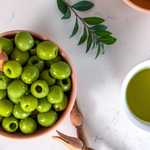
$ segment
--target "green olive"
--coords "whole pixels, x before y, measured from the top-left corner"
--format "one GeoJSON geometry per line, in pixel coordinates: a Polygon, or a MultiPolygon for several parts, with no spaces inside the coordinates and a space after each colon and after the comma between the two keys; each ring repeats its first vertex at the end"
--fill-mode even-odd
{"type": "Polygon", "coordinates": [[[46,97],[44,98],[38,99],[38,103],[37,110],[40,112],[46,112],[50,110],[52,106],[51,102],[50,104],[46,97]]]}
{"type": "Polygon", "coordinates": [[[20,103],[21,109],[25,111],[26,112],[31,112],[35,110],[37,108],[38,104],[38,99],[35,97],[31,95],[26,95],[24,96],[23,96],[20,103]]]}
{"type": "Polygon", "coordinates": [[[31,91],[32,95],[36,97],[37,98],[43,98],[47,96],[49,92],[49,87],[47,83],[43,80],[36,80],[36,81],[32,83],[31,87],[31,91]]]}
{"type": "Polygon", "coordinates": [[[14,60],[11,60],[9,61],[4,64],[3,71],[7,77],[12,78],[16,78],[20,76],[22,72],[22,67],[20,63],[14,60]]]}
{"type": "Polygon", "coordinates": [[[8,95],[14,98],[18,99],[25,95],[25,94],[28,90],[28,86],[21,80],[19,79],[17,79],[15,80],[9,84],[8,88],[7,89],[8,95]]]}
{"type": "Polygon", "coordinates": [[[71,87],[71,79],[69,77],[65,79],[58,79],[56,82],[56,84],[60,86],[64,92],[69,91],[71,87]]]}
{"type": "Polygon", "coordinates": [[[3,127],[5,131],[10,132],[15,132],[18,128],[19,121],[14,117],[13,116],[9,116],[9,117],[4,118],[2,122],[2,127],[3,127]]]}
{"type": "Polygon", "coordinates": [[[13,46],[14,48],[13,43],[13,41],[9,39],[4,37],[0,37],[0,44],[2,48],[2,52],[3,50],[7,55],[11,54],[12,50],[13,52],[13,46]]]}
{"type": "Polygon", "coordinates": [[[0,90],[0,100],[3,99],[5,99],[7,94],[6,90],[0,90]]]}
{"type": "Polygon", "coordinates": [[[46,81],[49,86],[54,85],[56,81],[56,79],[51,76],[50,73],[49,69],[45,69],[47,70],[43,70],[40,74],[39,79],[42,80],[46,81]]]}
{"type": "Polygon", "coordinates": [[[36,52],[37,52],[37,56],[42,59],[44,60],[48,60],[53,59],[58,55],[58,47],[53,43],[49,41],[43,41],[45,42],[40,42],[42,43],[38,44],[36,52]]]}
{"type": "Polygon", "coordinates": [[[39,124],[43,126],[47,127],[51,126],[57,121],[58,117],[57,113],[53,110],[50,110],[50,111],[42,113],[38,113],[37,118],[39,124]]]}
{"type": "Polygon", "coordinates": [[[1,101],[0,99],[0,115],[4,117],[8,117],[12,114],[14,105],[13,104],[10,100],[6,99],[2,99],[1,101]]]}
{"type": "Polygon", "coordinates": [[[33,65],[38,68],[40,72],[44,69],[44,60],[41,59],[36,56],[33,56],[29,58],[27,64],[28,65],[30,66],[33,65]]]}
{"type": "Polygon", "coordinates": [[[50,87],[49,90],[49,94],[47,96],[48,101],[52,104],[59,103],[63,100],[63,95],[64,97],[63,90],[61,89],[62,88],[57,85],[54,85],[50,87]]]}
{"type": "Polygon", "coordinates": [[[22,133],[26,134],[30,134],[34,133],[37,129],[37,125],[34,119],[30,117],[28,117],[26,118],[21,120],[19,124],[19,127],[22,133]]]}
{"type": "Polygon", "coordinates": [[[56,111],[63,111],[65,108],[66,110],[66,108],[68,104],[68,99],[66,95],[64,93],[64,97],[62,101],[62,102],[54,104],[53,106],[55,110],[56,111]]]}
{"type": "Polygon", "coordinates": [[[20,106],[20,104],[16,104],[14,107],[13,112],[14,117],[19,119],[23,119],[27,117],[31,114],[31,112],[27,112],[23,110],[20,106]]]}
{"type": "Polygon", "coordinates": [[[11,59],[14,60],[18,61],[22,66],[25,65],[25,64],[29,58],[29,54],[27,50],[26,52],[20,51],[16,46],[11,54],[11,59]]]}
{"type": "Polygon", "coordinates": [[[50,72],[51,76],[57,79],[63,79],[68,78],[71,74],[71,68],[70,67],[66,62],[62,61],[57,61],[59,62],[56,62],[51,65],[50,72]]]}
{"type": "Polygon", "coordinates": [[[30,65],[32,66],[25,66],[21,75],[21,78],[23,82],[27,84],[31,84],[38,79],[39,75],[39,70],[36,66],[30,65]]]}
{"type": "Polygon", "coordinates": [[[15,37],[14,41],[18,49],[20,49],[20,50],[25,52],[26,51],[32,48],[34,44],[34,40],[30,33],[26,32],[27,31],[22,31],[20,32],[15,35],[15,37]]]}
{"type": "Polygon", "coordinates": [[[11,79],[4,74],[5,73],[0,71],[0,89],[2,90],[7,89],[8,85],[11,83],[12,79],[11,79]]]}
{"type": "Polygon", "coordinates": [[[21,99],[22,98],[14,98],[12,97],[8,94],[9,99],[15,104],[16,104],[20,103],[21,99]]]}

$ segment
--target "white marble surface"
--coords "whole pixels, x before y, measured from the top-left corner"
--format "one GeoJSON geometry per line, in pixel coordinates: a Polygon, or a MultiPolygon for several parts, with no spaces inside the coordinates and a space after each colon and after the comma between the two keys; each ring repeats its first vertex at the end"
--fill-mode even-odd
{"type": "MultiPolygon", "coordinates": [[[[79,12],[80,16],[84,17],[91,16],[103,17],[107,21],[103,22],[118,40],[113,46],[107,46],[105,54],[100,56],[95,61],[94,59],[96,52],[93,50],[86,54],[85,53],[85,44],[77,47],[78,40],[82,33],[81,28],[77,35],[70,39],[69,37],[71,34],[75,19],[73,13],[71,19],[67,20],[61,20],[62,14],[57,10],[56,0],[0,0],[0,33],[11,30],[21,29],[32,30],[48,36],[55,41],[64,49],[71,59],[76,71],[78,84],[77,101],[82,112],[85,118],[85,122],[84,127],[88,137],[89,141],[91,147],[97,150],[150,150],[150,133],[145,132],[132,125],[123,112],[121,106],[120,90],[122,82],[127,73],[137,64],[150,58],[150,14],[146,14],[136,11],[129,7],[121,0],[91,0],[95,5],[95,7],[87,12],[79,12]]],[[[5,138],[0,135],[0,150],[67,150],[67,148],[62,144],[52,139],[52,135],[56,135],[55,131],[38,138],[29,140],[14,140],[5,138]]],[[[76,132],[70,121],[69,115],[62,124],[57,129],[66,134],[72,136],[76,136],[76,132]]],[[[69,4],[73,4],[79,0],[68,0],[69,4]]]]}

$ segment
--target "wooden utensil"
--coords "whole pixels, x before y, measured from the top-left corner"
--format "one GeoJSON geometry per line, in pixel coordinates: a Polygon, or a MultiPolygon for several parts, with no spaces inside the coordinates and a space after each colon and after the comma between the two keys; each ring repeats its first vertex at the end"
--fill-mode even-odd
{"type": "Polygon", "coordinates": [[[4,51],[3,52],[0,44],[0,46],[0,71],[2,72],[3,71],[3,67],[6,62],[8,61],[8,57],[6,53],[4,51]]]}
{"type": "Polygon", "coordinates": [[[77,134],[78,138],[72,137],[65,135],[58,131],[57,132],[59,136],[53,136],[52,138],[61,142],[62,143],[71,150],[95,150],[91,148],[90,149],[88,139],[86,134],[83,128],[84,119],[83,115],[80,110],[78,106],[76,100],[75,103],[70,114],[70,119],[72,123],[75,127],[77,130],[77,134]]]}
{"type": "Polygon", "coordinates": [[[74,137],[72,137],[65,135],[60,132],[56,130],[59,136],[53,136],[53,139],[60,141],[62,143],[71,150],[83,150],[84,146],[82,141],[81,140],[74,137]]]}
{"type": "Polygon", "coordinates": [[[78,106],[76,100],[75,103],[70,114],[70,119],[73,125],[76,127],[77,131],[77,135],[80,140],[84,143],[85,147],[89,147],[89,143],[87,137],[87,136],[84,129],[83,128],[84,119],[83,115],[80,110],[78,106]]]}

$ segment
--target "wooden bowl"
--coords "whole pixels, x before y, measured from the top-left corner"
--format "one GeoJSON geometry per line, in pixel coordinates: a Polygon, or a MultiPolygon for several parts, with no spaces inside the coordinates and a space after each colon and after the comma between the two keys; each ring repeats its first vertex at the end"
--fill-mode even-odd
{"type": "Polygon", "coordinates": [[[49,127],[43,127],[39,125],[38,124],[37,130],[36,132],[30,135],[26,135],[22,133],[20,132],[22,131],[17,131],[14,133],[9,133],[5,131],[4,130],[0,124],[0,135],[4,136],[5,137],[16,139],[25,139],[34,138],[45,134],[52,131],[52,130],[56,129],[57,126],[61,124],[67,115],[69,115],[70,112],[74,104],[76,96],[77,90],[77,81],[76,77],[75,70],[72,63],[70,59],[64,50],[55,42],[49,38],[43,35],[32,31],[22,30],[14,30],[12,31],[5,32],[0,34],[0,37],[4,37],[12,39],[14,39],[15,35],[19,32],[22,31],[26,31],[32,35],[34,37],[32,38],[38,39],[42,41],[50,41],[57,45],[59,50],[59,53],[68,64],[70,65],[71,69],[71,73],[72,87],[69,93],[68,92],[69,102],[67,108],[62,112],[58,113],[58,117],[59,116],[57,121],[53,126],[49,127]]]}
{"type": "Polygon", "coordinates": [[[150,0],[123,0],[125,3],[136,10],[146,13],[150,13],[150,0]]]}

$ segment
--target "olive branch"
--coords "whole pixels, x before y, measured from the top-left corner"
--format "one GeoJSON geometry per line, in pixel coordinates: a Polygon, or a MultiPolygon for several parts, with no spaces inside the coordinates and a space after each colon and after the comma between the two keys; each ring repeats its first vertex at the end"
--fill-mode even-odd
{"type": "Polygon", "coordinates": [[[80,45],[87,41],[86,49],[86,53],[89,52],[90,48],[92,50],[97,48],[97,52],[95,58],[96,59],[99,55],[100,53],[104,54],[105,52],[104,48],[104,44],[109,45],[115,44],[114,43],[118,40],[112,36],[111,35],[112,33],[108,31],[106,31],[107,28],[108,27],[102,24],[105,20],[101,18],[97,17],[88,17],[82,18],[77,14],[75,10],[80,11],[86,11],[90,9],[94,6],[94,4],[88,1],[82,1],[78,2],[71,6],[64,0],[57,0],[57,5],[59,10],[64,14],[62,18],[60,19],[69,19],[71,16],[71,11],[75,14],[76,18],[75,24],[71,35],[70,38],[74,36],[78,31],[79,27],[78,21],[79,19],[82,23],[84,27],[83,28],[83,33],[79,40],[78,45],[80,45]],[[102,48],[102,53],[101,51],[102,48]]]}

